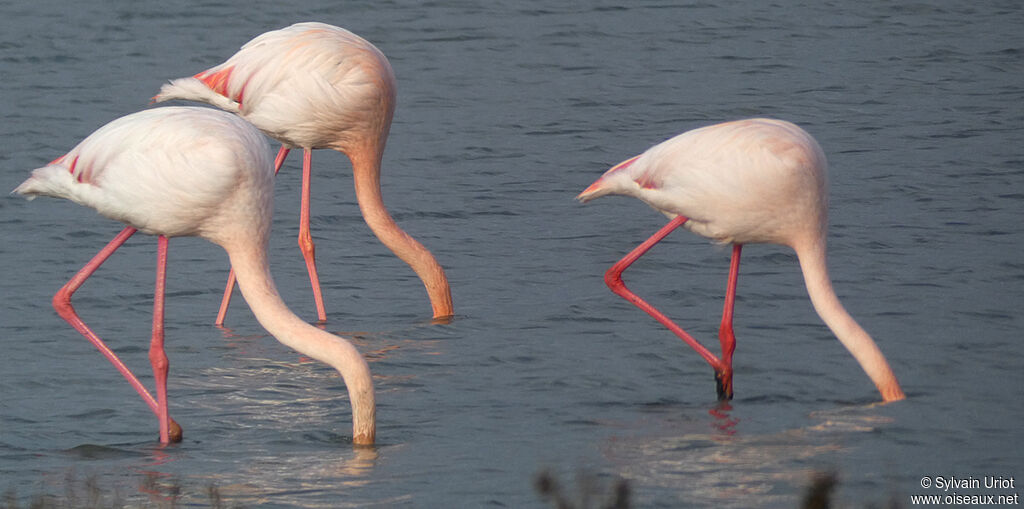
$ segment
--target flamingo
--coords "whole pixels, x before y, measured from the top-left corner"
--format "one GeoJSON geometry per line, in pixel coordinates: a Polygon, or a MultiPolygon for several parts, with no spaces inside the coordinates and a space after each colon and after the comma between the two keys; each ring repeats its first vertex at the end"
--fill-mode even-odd
{"type": "Polygon", "coordinates": [[[669,223],[606,271],[605,281],[612,291],[642,309],[679,336],[714,368],[719,399],[732,399],[732,358],[735,347],[733,314],[742,245],[749,243],[769,243],[790,246],[797,255],[810,299],[819,316],[862,367],[887,403],[905,397],[886,359],[868,333],[846,312],[834,291],[826,265],[827,198],[826,158],[821,148],[811,136],[793,123],[770,119],[748,119],[709,126],[689,131],[649,148],[646,152],[615,165],[576,197],[583,202],[614,193],[638,198],[670,218],[669,223]],[[722,353],[717,357],[670,319],[624,286],[621,273],[663,238],[680,226],[719,243],[734,245],[719,336],[722,353]]]}
{"type": "MultiPolygon", "coordinates": [[[[225,62],[190,77],[176,79],[164,85],[152,101],[159,102],[175,99],[200,101],[239,115],[282,144],[275,162],[275,173],[279,170],[291,148],[303,148],[303,178],[298,242],[307,266],[319,321],[327,320],[315,262],[315,251],[310,229],[311,150],[318,148],[329,148],[346,154],[352,163],[355,192],[364,220],[382,243],[413,269],[425,285],[436,321],[442,321],[454,315],[450,290],[444,270],[429,251],[400,228],[384,206],[380,184],[381,162],[395,107],[395,78],[388,60],[374,45],[347,30],[327,24],[309,22],[264,33],[249,42],[225,62]]],[[[233,279],[230,274],[216,323],[223,324],[233,287],[233,279]]]]}
{"type": "Polygon", "coordinates": [[[267,251],[272,212],[273,176],[269,147],[264,137],[250,125],[235,116],[214,109],[195,107],[164,107],[136,113],[114,120],[90,135],[69,152],[37,170],[13,191],[32,199],[37,196],[61,197],[94,209],[102,215],[128,225],[53,296],[53,304],[59,315],[95,345],[131,384],[158,417],[161,443],[181,440],[181,427],[168,415],[167,396],[168,359],[164,350],[163,314],[167,246],[169,236],[200,236],[226,249],[242,293],[260,324],[281,342],[307,356],[331,365],[341,374],[348,389],[352,411],[354,444],[373,444],[375,437],[375,397],[368,363],[351,343],[306,323],[288,309],[278,294],[269,270],[267,251]],[[152,333],[149,356],[155,375],[156,399],[78,315],[70,302],[75,291],[137,230],[158,236],[157,272],[152,333]]]}

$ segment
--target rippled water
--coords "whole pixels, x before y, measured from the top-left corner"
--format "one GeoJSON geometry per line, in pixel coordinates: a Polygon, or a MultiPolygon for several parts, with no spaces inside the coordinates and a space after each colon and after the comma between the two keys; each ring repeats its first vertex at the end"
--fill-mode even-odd
{"type": "MultiPolygon", "coordinates": [[[[25,503],[42,494],[61,496],[92,482],[106,498],[135,506],[206,505],[211,484],[226,504],[248,507],[415,507],[543,506],[532,484],[537,473],[550,470],[574,498],[579,484],[601,493],[625,479],[637,506],[795,507],[814,472],[836,471],[841,484],[836,496],[851,508],[943,492],[919,487],[922,476],[1015,476],[1024,483],[1022,354],[1024,154],[1024,15],[1018,2],[782,2],[753,6],[743,2],[587,4],[525,1],[498,7],[458,1],[410,2],[202,3],[181,8],[161,2],[0,2],[2,186],[8,190],[106,121],[144,107],[165,79],[189,75],[219,62],[255,34],[306,19],[345,26],[374,42],[391,60],[399,81],[399,104],[385,161],[384,197],[400,224],[429,247],[449,272],[458,317],[449,325],[433,325],[419,279],[375,241],[358,214],[345,158],[322,150],[314,155],[314,227],[332,332],[348,335],[371,360],[378,390],[379,444],[370,450],[351,448],[348,397],[333,371],[296,355],[265,334],[239,300],[222,330],[211,326],[227,262],[219,248],[192,238],[171,241],[167,311],[172,414],[186,429],[183,444],[159,448],[154,417],[108,364],[50,309],[50,296],[121,228],[76,205],[56,200],[0,199],[0,335],[0,487],[25,503]],[[875,389],[811,310],[793,256],[782,248],[755,245],[745,250],[737,314],[736,398],[727,409],[716,405],[711,370],[676,337],[603,287],[602,271],[661,225],[664,218],[635,200],[607,197],[583,208],[571,198],[608,167],[671,135],[708,123],[757,115],[795,120],[818,138],[831,160],[831,266],[839,296],[885,351],[909,396],[905,402],[877,407],[875,389]]],[[[729,251],[678,232],[626,273],[632,288],[663,308],[698,337],[714,343],[729,251]]],[[[155,240],[134,238],[74,298],[80,312],[148,382],[147,345],[155,240]]],[[[290,305],[309,321],[316,318],[296,244],[299,172],[294,154],[278,181],[272,257],[276,279],[290,305]]],[[[981,490],[961,493],[1008,494],[1016,490],[981,490]]]]}

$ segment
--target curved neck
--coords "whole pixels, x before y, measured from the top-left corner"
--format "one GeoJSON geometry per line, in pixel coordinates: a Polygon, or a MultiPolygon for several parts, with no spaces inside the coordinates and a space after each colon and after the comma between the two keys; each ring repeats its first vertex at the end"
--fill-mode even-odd
{"type": "Polygon", "coordinates": [[[806,287],[815,310],[840,341],[854,357],[876,386],[885,401],[901,400],[905,397],[894,374],[884,356],[868,333],[852,318],[842,305],[835,293],[828,273],[826,255],[825,241],[823,237],[801,245],[794,246],[804,275],[806,287]]]}
{"type": "Polygon", "coordinates": [[[435,319],[446,318],[454,315],[449,284],[444,271],[429,250],[402,230],[387,211],[383,201],[380,184],[381,150],[371,148],[360,150],[349,150],[348,154],[353,166],[354,185],[358,203],[365,221],[381,242],[412,268],[422,281],[430,299],[435,319]]]}
{"type": "Polygon", "coordinates": [[[226,246],[241,292],[260,324],[280,342],[303,354],[332,366],[340,373],[347,387],[352,408],[353,428],[353,442],[357,444],[373,444],[375,439],[375,400],[371,374],[367,362],[353,345],[344,339],[312,326],[302,320],[287,308],[276,289],[270,273],[265,250],[252,246],[230,247],[226,246]]]}

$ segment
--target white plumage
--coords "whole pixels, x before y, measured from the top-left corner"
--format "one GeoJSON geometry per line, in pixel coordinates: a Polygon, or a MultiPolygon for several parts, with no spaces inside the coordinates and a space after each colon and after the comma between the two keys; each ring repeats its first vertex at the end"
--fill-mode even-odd
{"type": "Polygon", "coordinates": [[[253,231],[262,215],[272,208],[272,195],[265,191],[273,188],[269,146],[260,132],[236,117],[211,110],[176,107],[147,110],[114,120],[94,132],[66,154],[44,167],[34,170],[31,177],[15,189],[17,193],[32,197],[42,195],[68,199],[149,234],[173,236],[214,236],[223,234],[225,226],[253,231]],[[212,166],[222,171],[209,171],[212,166]]]}

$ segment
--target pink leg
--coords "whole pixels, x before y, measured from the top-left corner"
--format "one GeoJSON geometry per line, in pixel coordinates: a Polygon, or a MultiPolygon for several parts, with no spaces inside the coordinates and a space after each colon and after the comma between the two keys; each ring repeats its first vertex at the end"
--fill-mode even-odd
{"type": "Polygon", "coordinates": [[[152,335],[149,356],[154,374],[157,396],[158,407],[157,416],[159,421],[160,437],[161,443],[169,443],[168,409],[167,394],[167,382],[169,366],[169,361],[164,348],[164,305],[166,282],[166,267],[168,239],[161,234],[158,238],[158,246],[152,327],[152,335]]]}
{"type": "MultiPolygon", "coordinates": [[[[228,278],[223,295],[221,305],[215,323],[218,327],[223,325],[233,292],[236,280],[233,269],[230,269],[228,278]]],[[[287,156],[290,151],[287,147],[282,145],[276,157],[274,170],[276,175],[280,170],[287,156]]]]}
{"type": "Polygon", "coordinates": [[[719,400],[728,400],[733,398],[732,375],[732,359],[735,348],[735,338],[733,330],[733,316],[742,245],[736,244],[733,248],[726,294],[719,334],[722,353],[722,361],[725,367],[722,371],[716,373],[716,379],[718,383],[719,400]]]}
{"type": "Polygon", "coordinates": [[[606,283],[614,293],[627,300],[646,312],[677,335],[707,361],[716,372],[716,378],[726,370],[727,365],[666,316],[627,288],[621,278],[622,272],[671,232],[686,222],[689,218],[678,216],[606,271],[605,278],[606,283]]]}
{"type": "MultiPolygon", "coordinates": [[[[129,238],[138,230],[127,226],[55,294],[52,300],[52,304],[59,315],[94,345],[115,367],[129,382],[156,415],[160,416],[160,405],[157,401],[127,367],[79,317],[71,304],[71,297],[98,268],[129,238]]],[[[181,436],[181,429],[172,419],[168,418],[169,435],[173,436],[176,428],[179,441],[181,436]]]]}
{"type": "Polygon", "coordinates": [[[315,263],[315,248],[310,230],[311,169],[311,159],[312,149],[304,149],[303,176],[298,244],[305,260],[312,288],[319,321],[326,322],[326,313],[315,263]]]}

